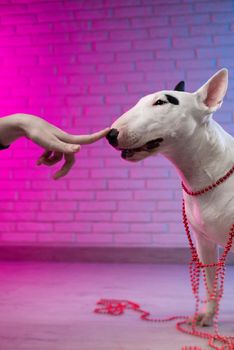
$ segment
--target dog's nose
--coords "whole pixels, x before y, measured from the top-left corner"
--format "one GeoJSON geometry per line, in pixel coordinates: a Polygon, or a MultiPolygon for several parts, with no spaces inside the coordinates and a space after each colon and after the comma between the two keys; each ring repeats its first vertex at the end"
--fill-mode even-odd
{"type": "Polygon", "coordinates": [[[110,144],[111,145],[115,147],[117,147],[118,143],[117,136],[118,138],[119,131],[116,129],[111,129],[107,135],[106,137],[108,141],[110,144]]]}

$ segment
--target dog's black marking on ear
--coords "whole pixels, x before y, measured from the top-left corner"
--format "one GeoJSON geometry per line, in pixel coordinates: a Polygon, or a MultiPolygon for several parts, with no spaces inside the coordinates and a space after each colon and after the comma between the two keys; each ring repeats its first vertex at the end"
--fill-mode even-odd
{"type": "Polygon", "coordinates": [[[185,82],[184,81],[180,81],[175,87],[174,90],[177,91],[185,91],[185,82]]]}
{"type": "Polygon", "coordinates": [[[165,96],[167,97],[168,102],[175,105],[179,105],[179,101],[176,97],[169,95],[166,94],[165,96]]]}

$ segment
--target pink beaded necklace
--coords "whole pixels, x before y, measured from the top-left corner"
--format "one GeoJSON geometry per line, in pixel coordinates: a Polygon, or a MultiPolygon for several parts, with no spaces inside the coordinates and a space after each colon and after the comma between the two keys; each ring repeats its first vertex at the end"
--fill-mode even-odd
{"type": "MultiPolygon", "coordinates": [[[[125,309],[130,309],[142,314],[140,319],[153,322],[164,322],[179,319],[184,319],[176,324],[176,328],[180,331],[184,333],[208,340],[208,345],[215,350],[234,350],[234,337],[221,335],[219,332],[218,321],[220,303],[224,290],[224,285],[226,261],[227,256],[232,246],[234,235],[234,223],[232,226],[227,236],[228,238],[224,251],[218,262],[210,264],[203,264],[200,260],[192,240],[186,213],[184,199],[183,201],[182,208],[183,222],[188,239],[191,252],[191,260],[189,266],[190,278],[192,289],[195,299],[195,311],[190,331],[187,324],[188,317],[182,316],[173,316],[163,319],[150,317],[150,313],[140,308],[140,305],[127,300],[114,300],[102,299],[96,304],[100,306],[93,311],[96,313],[102,313],[114,315],[119,315],[123,313],[125,309]],[[200,331],[196,329],[196,321],[200,303],[206,303],[210,300],[216,300],[216,306],[214,318],[214,334],[200,331]],[[215,267],[215,277],[213,287],[211,291],[209,290],[206,279],[205,270],[208,267],[215,267]],[[207,300],[200,300],[199,291],[201,271],[204,283],[209,296],[207,300]],[[221,344],[218,347],[217,343],[221,344]]],[[[227,173],[213,184],[203,189],[194,192],[187,189],[182,182],[182,188],[188,195],[195,196],[202,195],[215,188],[221,184],[231,176],[234,172],[234,165],[227,173]]],[[[197,346],[192,347],[188,347],[184,346],[181,350],[203,350],[197,346]]]]}

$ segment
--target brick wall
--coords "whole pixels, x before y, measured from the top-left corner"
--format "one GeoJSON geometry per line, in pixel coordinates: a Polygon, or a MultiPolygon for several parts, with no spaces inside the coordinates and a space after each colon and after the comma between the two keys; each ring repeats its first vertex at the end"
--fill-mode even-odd
{"type": "MultiPolygon", "coordinates": [[[[181,79],[186,80],[188,92],[195,90],[218,69],[225,66],[230,69],[230,84],[227,98],[216,118],[230,133],[234,133],[233,103],[234,95],[234,10],[233,1],[161,0],[63,0],[2,0],[0,4],[0,116],[18,112],[36,114],[74,133],[87,133],[107,126],[123,112],[131,106],[143,95],[165,88],[172,88],[181,79]]],[[[130,164],[121,160],[118,154],[103,140],[83,148],[78,157],[74,170],[64,179],[58,182],[51,180],[52,169],[37,167],[35,163],[42,150],[25,140],[19,140],[7,151],[1,152],[0,193],[1,222],[0,229],[0,244],[28,243],[38,245],[42,243],[84,245],[171,246],[184,244],[185,236],[181,223],[180,202],[181,198],[180,183],[175,171],[168,161],[159,156],[137,164],[130,164]]]]}

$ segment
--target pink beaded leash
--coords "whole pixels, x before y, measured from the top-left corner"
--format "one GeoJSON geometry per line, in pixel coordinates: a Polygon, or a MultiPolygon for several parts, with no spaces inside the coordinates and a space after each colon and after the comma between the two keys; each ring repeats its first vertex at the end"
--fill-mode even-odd
{"type": "MultiPolygon", "coordinates": [[[[130,309],[140,313],[143,320],[153,322],[165,322],[173,320],[183,319],[183,321],[177,322],[176,327],[180,332],[208,340],[208,345],[215,350],[234,350],[234,337],[221,335],[219,332],[218,323],[219,310],[220,306],[220,301],[223,295],[224,289],[225,269],[227,256],[232,246],[234,235],[234,223],[232,226],[228,234],[228,240],[226,246],[222,255],[217,263],[207,264],[203,264],[200,260],[192,240],[186,213],[184,200],[183,199],[182,211],[184,227],[187,235],[191,252],[191,260],[189,266],[190,277],[192,289],[196,302],[195,307],[195,311],[192,323],[192,330],[183,327],[187,325],[188,317],[184,316],[173,316],[166,318],[150,318],[150,313],[144,310],[137,304],[127,300],[101,299],[97,304],[99,307],[94,310],[95,313],[103,313],[113,315],[118,315],[123,314],[125,309],[130,309]],[[200,303],[208,302],[210,300],[216,300],[216,306],[214,318],[214,334],[206,332],[201,332],[196,329],[196,316],[197,318],[200,303]],[[206,280],[205,271],[205,267],[212,267],[216,268],[215,273],[215,278],[212,291],[209,290],[206,280]],[[208,292],[209,298],[205,301],[200,299],[199,295],[200,277],[202,272],[204,284],[208,292]],[[220,342],[220,346],[216,345],[215,343],[220,342]]],[[[231,176],[234,172],[234,165],[228,172],[228,173],[213,184],[201,190],[194,192],[187,189],[182,182],[182,188],[188,195],[195,196],[202,195],[215,188],[221,184],[231,176]]],[[[195,346],[191,347],[184,346],[181,350],[203,350],[200,348],[195,346]]]]}

